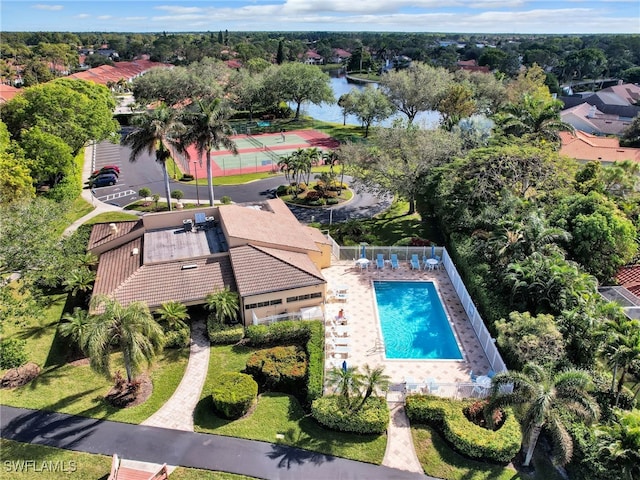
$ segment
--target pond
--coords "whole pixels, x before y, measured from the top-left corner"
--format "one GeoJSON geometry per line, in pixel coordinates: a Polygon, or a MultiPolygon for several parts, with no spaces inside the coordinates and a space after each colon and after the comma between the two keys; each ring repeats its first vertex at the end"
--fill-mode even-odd
{"type": "MultiPolygon", "coordinates": [[[[318,120],[335,123],[343,123],[344,119],[341,108],[336,103],[332,104],[324,104],[318,105],[307,103],[303,103],[302,108],[302,113],[318,120]]],[[[348,83],[345,76],[331,76],[331,84],[336,100],[342,95],[348,93],[353,89],[364,89],[363,85],[348,83]]],[[[431,111],[426,112],[420,112],[415,118],[414,123],[432,128],[439,122],[439,112],[431,111]]],[[[382,122],[374,123],[374,125],[387,126],[391,126],[394,119],[399,118],[406,120],[406,115],[397,112],[395,115],[382,122]]],[[[349,115],[346,118],[346,124],[360,125],[360,121],[354,115],[349,115]]],[[[295,108],[294,104],[291,108],[295,108]]]]}

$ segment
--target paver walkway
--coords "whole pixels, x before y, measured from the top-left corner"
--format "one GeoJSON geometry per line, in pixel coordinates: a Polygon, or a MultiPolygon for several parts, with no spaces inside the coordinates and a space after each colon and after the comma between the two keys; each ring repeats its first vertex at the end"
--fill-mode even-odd
{"type": "Polygon", "coordinates": [[[110,456],[116,453],[122,458],[211,470],[228,472],[260,478],[284,480],[347,479],[388,480],[435,479],[414,473],[346,459],[277,444],[227,437],[93,419],[65,414],[0,406],[0,417],[2,421],[0,437],[12,440],[110,456]]]}
{"type": "Polygon", "coordinates": [[[390,423],[387,433],[388,437],[387,446],[382,464],[389,467],[422,474],[423,470],[415,452],[414,446],[411,433],[409,420],[406,415],[403,402],[389,402],[390,416],[390,423]]]}
{"type": "Polygon", "coordinates": [[[176,390],[167,402],[155,413],[141,424],[143,425],[154,426],[179,430],[194,431],[193,413],[198,402],[207,376],[210,353],[210,343],[206,334],[205,320],[201,319],[192,323],[190,353],[188,363],[182,379],[176,390]]]}

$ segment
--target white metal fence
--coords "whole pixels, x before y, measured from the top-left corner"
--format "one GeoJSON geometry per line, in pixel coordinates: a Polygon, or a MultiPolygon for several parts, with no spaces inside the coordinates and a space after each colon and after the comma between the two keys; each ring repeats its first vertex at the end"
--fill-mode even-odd
{"type": "Polygon", "coordinates": [[[417,254],[419,258],[439,256],[442,263],[453,285],[488,360],[491,368],[496,374],[507,370],[503,360],[495,345],[494,341],[486,327],[463,282],[445,247],[441,246],[382,246],[360,245],[358,246],[340,246],[338,255],[334,252],[334,256],[343,261],[351,261],[364,256],[373,262],[379,253],[383,254],[385,258],[390,258],[390,254],[397,254],[399,262],[408,262],[413,254],[417,254]]]}

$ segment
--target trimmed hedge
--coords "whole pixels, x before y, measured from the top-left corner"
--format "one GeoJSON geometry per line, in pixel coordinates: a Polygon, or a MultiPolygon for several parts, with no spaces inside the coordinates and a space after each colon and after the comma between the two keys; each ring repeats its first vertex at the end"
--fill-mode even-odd
{"type": "Polygon", "coordinates": [[[274,323],[270,325],[251,325],[246,328],[246,336],[249,340],[249,344],[254,347],[268,347],[282,345],[304,345],[309,337],[309,330],[306,322],[300,321],[283,321],[274,323]]]}
{"type": "Polygon", "coordinates": [[[190,331],[189,326],[175,330],[171,330],[165,333],[165,341],[164,348],[183,348],[189,346],[190,342],[190,331]]]}
{"type": "Polygon", "coordinates": [[[244,336],[244,329],[241,324],[235,325],[228,325],[216,321],[214,315],[209,315],[207,319],[207,331],[211,344],[234,344],[239,342],[244,336]]]}
{"type": "Polygon", "coordinates": [[[384,398],[376,397],[369,397],[363,407],[359,410],[354,412],[348,409],[344,408],[342,397],[335,395],[318,398],[313,402],[311,411],[314,419],[323,426],[338,431],[362,434],[381,434],[386,430],[389,423],[390,415],[387,403],[384,398]]]}
{"type": "Polygon", "coordinates": [[[260,347],[282,345],[296,345],[303,346],[308,356],[308,363],[306,384],[307,388],[306,399],[309,405],[316,399],[322,396],[324,377],[324,328],[322,322],[315,320],[311,321],[285,321],[272,324],[268,326],[262,325],[252,325],[247,327],[246,336],[251,346],[260,347]]]}
{"type": "Polygon", "coordinates": [[[299,346],[282,346],[258,351],[252,354],[247,361],[245,371],[253,377],[263,389],[293,394],[297,394],[304,389],[307,370],[307,356],[304,350],[299,346]]]}
{"type": "Polygon", "coordinates": [[[505,409],[505,418],[504,423],[500,429],[496,431],[485,429],[468,420],[463,412],[464,408],[471,405],[474,401],[460,401],[424,395],[409,395],[406,400],[406,412],[411,422],[430,425],[441,431],[446,439],[461,453],[469,457],[503,463],[510,462],[520,449],[522,438],[520,426],[513,413],[510,409],[505,409]]]}
{"type": "Polygon", "coordinates": [[[258,385],[251,376],[247,374],[232,372],[222,374],[216,378],[214,386],[212,390],[212,398],[214,406],[217,412],[223,416],[230,419],[236,419],[244,415],[249,409],[257,397],[258,389],[258,385]]]}

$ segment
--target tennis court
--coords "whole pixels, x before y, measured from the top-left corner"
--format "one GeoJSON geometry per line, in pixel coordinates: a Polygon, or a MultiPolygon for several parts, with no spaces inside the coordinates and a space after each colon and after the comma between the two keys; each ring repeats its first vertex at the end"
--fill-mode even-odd
{"type": "MultiPolygon", "coordinates": [[[[322,132],[311,130],[299,130],[290,132],[255,135],[237,135],[231,137],[238,149],[238,154],[234,155],[228,150],[212,151],[212,173],[214,177],[234,175],[246,173],[275,172],[279,170],[277,164],[282,156],[286,156],[302,148],[316,147],[322,150],[337,148],[338,142],[322,132]]],[[[195,148],[189,147],[190,160],[183,158],[177,158],[184,172],[195,175],[199,178],[206,178],[206,159],[203,155],[201,163],[195,148]]]]}

